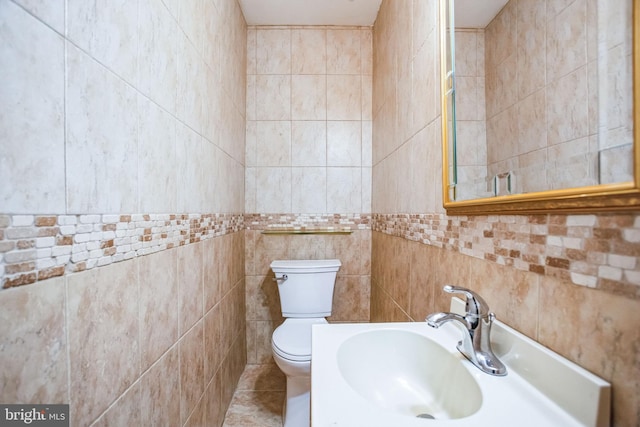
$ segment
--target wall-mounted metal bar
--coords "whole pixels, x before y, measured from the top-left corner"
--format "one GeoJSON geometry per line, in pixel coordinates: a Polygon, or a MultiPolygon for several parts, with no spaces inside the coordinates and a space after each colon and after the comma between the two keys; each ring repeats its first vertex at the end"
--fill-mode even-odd
{"type": "Polygon", "coordinates": [[[283,228],[281,229],[274,229],[262,230],[260,234],[273,235],[308,235],[312,234],[323,235],[346,235],[350,234],[354,231],[350,229],[295,229],[283,228]]]}

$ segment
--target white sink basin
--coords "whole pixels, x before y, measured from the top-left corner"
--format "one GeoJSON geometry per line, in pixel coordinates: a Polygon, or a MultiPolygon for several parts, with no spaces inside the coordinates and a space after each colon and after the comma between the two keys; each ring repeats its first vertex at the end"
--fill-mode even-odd
{"type": "Polygon", "coordinates": [[[353,335],[341,344],[337,353],[337,362],[340,373],[344,379],[357,393],[370,402],[383,409],[414,418],[456,419],[470,416],[480,408],[482,401],[481,391],[475,379],[464,367],[457,356],[449,352],[435,341],[422,335],[407,331],[383,329],[368,331],[353,335]]]}
{"type": "Polygon", "coordinates": [[[464,426],[495,427],[509,426],[528,427],[554,426],[571,427],[608,427],[610,423],[610,384],[503,324],[495,321],[492,331],[493,350],[507,367],[508,375],[500,377],[483,373],[457,351],[456,346],[462,335],[456,324],[448,323],[437,329],[430,328],[424,321],[411,323],[345,324],[314,325],[312,336],[312,366],[311,415],[312,427],[460,427],[464,426]],[[435,419],[420,418],[427,413],[435,419]]]}

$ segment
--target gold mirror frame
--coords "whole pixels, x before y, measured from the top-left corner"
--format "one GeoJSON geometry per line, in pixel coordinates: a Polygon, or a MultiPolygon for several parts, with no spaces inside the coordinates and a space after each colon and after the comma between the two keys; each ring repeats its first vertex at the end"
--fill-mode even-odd
{"type": "Polygon", "coordinates": [[[569,213],[580,213],[614,211],[631,211],[640,209],[640,107],[640,27],[640,0],[633,0],[633,89],[634,181],[581,187],[492,197],[459,201],[452,200],[450,195],[448,131],[447,72],[447,3],[451,0],[440,0],[440,34],[442,150],[443,205],[449,215],[475,215],[503,213],[508,214],[569,213]]]}

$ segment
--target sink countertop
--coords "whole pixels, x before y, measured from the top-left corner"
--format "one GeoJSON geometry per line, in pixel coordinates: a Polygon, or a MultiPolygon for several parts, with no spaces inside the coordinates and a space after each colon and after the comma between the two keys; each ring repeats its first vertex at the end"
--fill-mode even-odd
{"type": "Polygon", "coordinates": [[[507,366],[508,375],[503,377],[493,376],[482,372],[465,359],[456,348],[461,332],[456,324],[448,323],[436,330],[423,322],[405,323],[371,323],[314,325],[312,336],[312,385],[311,402],[313,427],[429,427],[452,426],[504,426],[517,425],[521,427],[557,426],[565,427],[582,426],[605,427],[609,425],[609,408],[610,386],[604,381],[499,322],[494,323],[494,338],[499,337],[501,341],[499,345],[494,344],[494,351],[507,366]],[[360,333],[375,330],[400,330],[415,333],[434,340],[458,359],[477,382],[483,395],[480,409],[468,417],[453,419],[427,420],[381,408],[360,395],[346,382],[339,369],[336,355],[341,345],[351,337],[360,333]],[[543,357],[529,367],[523,360],[531,357],[541,352],[543,357]],[[585,410],[586,414],[576,413],[585,410]]]}

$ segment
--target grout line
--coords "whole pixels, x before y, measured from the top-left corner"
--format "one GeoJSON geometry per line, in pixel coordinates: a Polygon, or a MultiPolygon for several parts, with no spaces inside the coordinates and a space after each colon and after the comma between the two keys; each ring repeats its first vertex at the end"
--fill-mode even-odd
{"type": "MultiPolygon", "coordinates": [[[[66,35],[68,31],[68,0],[64,0],[63,20],[64,34],[62,35],[63,41],[63,154],[64,158],[63,162],[64,176],[64,212],[68,214],[68,197],[67,193],[68,189],[67,176],[67,114],[66,110],[67,104],[67,87],[68,73],[67,58],[68,60],[66,35]]],[[[72,409],[71,404],[71,348],[69,328],[69,290],[68,277],[65,273],[63,277],[65,289],[64,308],[64,318],[66,342],[67,381],[67,401],[70,405],[69,414],[69,418],[72,418],[71,413],[72,409]]]]}

